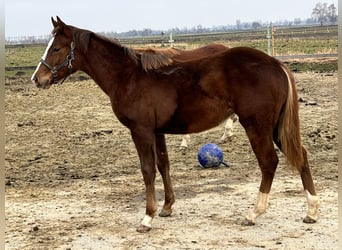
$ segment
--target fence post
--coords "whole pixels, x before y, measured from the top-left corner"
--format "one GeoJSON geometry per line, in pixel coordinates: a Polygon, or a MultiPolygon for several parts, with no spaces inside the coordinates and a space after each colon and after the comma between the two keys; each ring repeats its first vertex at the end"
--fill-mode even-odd
{"type": "Polygon", "coordinates": [[[271,55],[271,40],[270,29],[270,25],[268,25],[267,28],[267,36],[266,34],[267,42],[267,54],[270,55],[271,55]]]}
{"type": "Polygon", "coordinates": [[[172,33],[170,33],[170,37],[169,41],[171,49],[173,46],[174,40],[172,38],[172,33]]]}
{"type": "Polygon", "coordinates": [[[271,30],[272,44],[272,56],[275,56],[275,43],[274,34],[275,30],[273,24],[271,30]]]}
{"type": "Polygon", "coordinates": [[[161,32],[161,47],[165,47],[165,42],[164,41],[165,37],[164,36],[164,32],[161,32]]]}

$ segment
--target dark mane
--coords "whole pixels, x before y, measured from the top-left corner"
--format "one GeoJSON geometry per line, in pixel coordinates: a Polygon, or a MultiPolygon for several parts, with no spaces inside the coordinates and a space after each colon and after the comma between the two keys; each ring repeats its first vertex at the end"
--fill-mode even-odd
{"type": "MultiPolygon", "coordinates": [[[[72,29],[73,40],[78,48],[84,53],[86,53],[88,49],[89,41],[91,36],[97,37],[97,38],[110,44],[114,45],[123,49],[130,59],[136,66],[140,64],[143,70],[147,71],[162,68],[160,67],[171,65],[173,62],[173,57],[180,54],[177,50],[172,48],[168,49],[156,49],[152,48],[142,49],[135,49],[124,46],[120,43],[118,39],[112,38],[107,37],[84,29],[80,29],[72,26],[68,26],[72,29]]],[[[54,28],[51,35],[55,35],[60,32],[63,32],[59,26],[54,28]]]]}
{"type": "Polygon", "coordinates": [[[136,54],[133,49],[127,47],[122,45],[119,41],[119,40],[115,38],[111,38],[95,33],[93,33],[94,36],[100,39],[116,46],[122,48],[129,57],[134,64],[138,65],[139,63],[138,58],[136,54]]]}
{"type": "Polygon", "coordinates": [[[137,49],[134,49],[136,55],[140,60],[143,69],[146,71],[157,69],[158,69],[164,66],[168,66],[172,64],[173,64],[174,60],[173,59],[174,57],[180,54],[180,52],[173,48],[165,49],[145,48],[147,49],[141,48],[137,49]]]}

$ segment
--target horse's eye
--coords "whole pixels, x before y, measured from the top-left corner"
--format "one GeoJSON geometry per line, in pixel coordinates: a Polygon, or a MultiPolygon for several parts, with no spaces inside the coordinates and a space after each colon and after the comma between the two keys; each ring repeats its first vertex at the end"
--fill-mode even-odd
{"type": "Polygon", "coordinates": [[[53,47],[53,52],[59,52],[60,50],[60,48],[55,47],[54,49],[53,47]]]}

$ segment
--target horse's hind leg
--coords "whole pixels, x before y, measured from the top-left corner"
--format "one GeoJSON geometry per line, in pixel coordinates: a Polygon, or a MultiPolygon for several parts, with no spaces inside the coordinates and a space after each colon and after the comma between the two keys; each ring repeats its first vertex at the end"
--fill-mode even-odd
{"type": "Polygon", "coordinates": [[[245,127],[247,134],[254,152],[258,161],[262,174],[262,178],[256,203],[253,209],[249,213],[246,218],[247,219],[246,224],[249,225],[254,225],[256,222],[256,218],[258,217],[266,211],[268,203],[268,198],[271,188],[274,176],[277,166],[278,162],[278,158],[275,150],[273,145],[272,136],[265,133],[265,127],[259,127],[259,130],[252,127],[245,127]]]}
{"type": "Polygon", "coordinates": [[[224,129],[224,133],[220,139],[220,141],[221,143],[226,142],[228,138],[230,138],[233,134],[233,123],[237,121],[238,118],[236,114],[233,114],[229,116],[225,124],[224,129]]]}
{"type": "MultiPolygon", "coordinates": [[[[320,204],[320,201],[315,189],[307,157],[307,152],[305,148],[303,148],[303,165],[302,165],[300,170],[299,170],[303,185],[308,204],[308,212],[306,216],[303,220],[303,222],[308,223],[315,223],[317,220],[318,216],[318,212],[320,204]]],[[[280,142],[275,140],[275,142],[279,148],[281,150],[281,146],[280,142]]],[[[277,138],[277,135],[274,137],[277,138]]]]}
{"type": "Polygon", "coordinates": [[[162,177],[164,186],[165,194],[165,202],[163,206],[162,210],[159,214],[159,216],[164,217],[170,216],[172,212],[172,206],[175,200],[175,197],[173,189],[169,172],[169,168],[170,170],[168,155],[166,146],[165,137],[164,135],[156,135],[156,144],[157,162],[157,166],[160,173],[162,177]]]}
{"type": "Polygon", "coordinates": [[[190,138],[191,138],[189,134],[187,134],[183,136],[182,139],[181,143],[180,148],[183,154],[185,154],[187,149],[188,149],[188,145],[190,144],[190,138]]]}
{"type": "Polygon", "coordinates": [[[315,223],[317,220],[320,203],[319,198],[316,193],[309,166],[307,158],[307,153],[305,149],[303,147],[303,155],[304,163],[301,169],[300,173],[304,189],[307,197],[308,207],[308,213],[306,217],[302,220],[306,223],[315,223]]]}

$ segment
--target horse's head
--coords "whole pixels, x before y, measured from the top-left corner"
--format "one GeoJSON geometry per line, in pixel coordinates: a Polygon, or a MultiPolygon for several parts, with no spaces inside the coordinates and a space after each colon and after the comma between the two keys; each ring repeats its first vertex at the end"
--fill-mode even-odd
{"type": "Polygon", "coordinates": [[[66,25],[58,16],[56,21],[52,18],[51,18],[54,28],[52,34],[53,35],[36,69],[31,78],[32,82],[36,84],[37,87],[46,89],[50,87],[52,84],[56,84],[63,79],[64,79],[72,73],[78,70],[77,65],[75,44],[73,36],[73,27],[66,25]]]}

